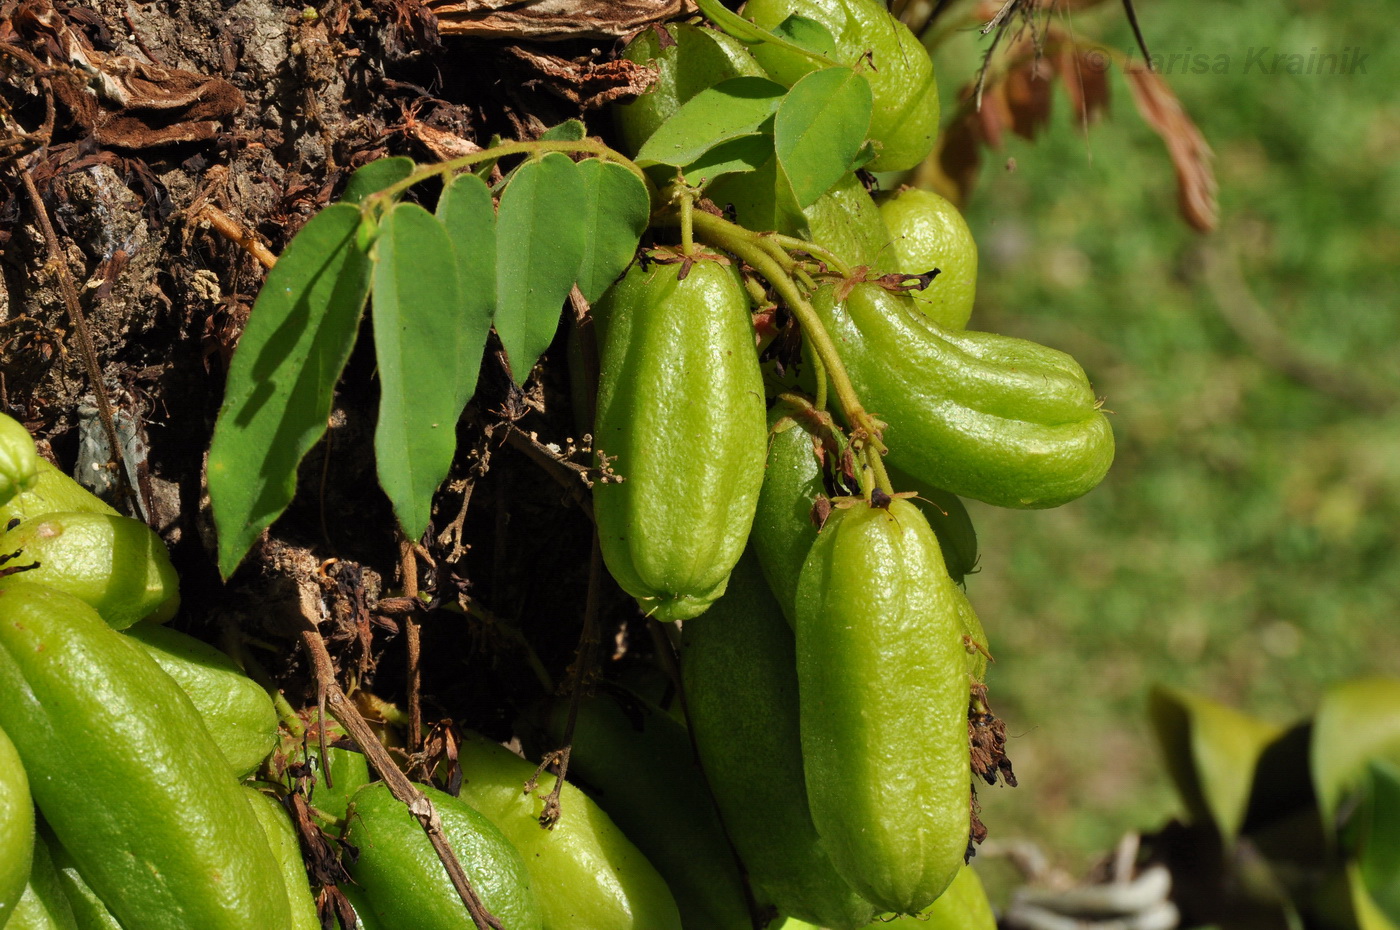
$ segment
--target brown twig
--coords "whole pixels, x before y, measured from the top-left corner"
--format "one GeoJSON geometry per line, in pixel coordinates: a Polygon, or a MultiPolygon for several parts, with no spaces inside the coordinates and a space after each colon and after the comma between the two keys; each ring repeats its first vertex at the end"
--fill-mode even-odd
{"type": "MultiPolygon", "coordinates": [[[[404,619],[407,648],[407,679],[409,714],[408,751],[412,755],[422,751],[421,679],[421,640],[420,621],[416,610],[408,613],[404,619]]],[[[418,596],[418,574],[415,550],[411,542],[400,533],[400,560],[402,584],[405,597],[416,601],[418,596]]]]}
{"type": "Polygon", "coordinates": [[[318,687],[318,703],[323,715],[328,707],[331,714],[346,730],[395,798],[404,803],[421,824],[478,930],[506,930],[500,921],[488,912],[473,888],[443,831],[440,818],[429,799],[402,773],[337,683],[332,661],[317,627],[320,610],[320,592],[314,583],[304,582],[299,587],[302,643],[313,665],[318,687]]]}
{"type": "Polygon", "coordinates": [[[194,218],[207,222],[217,232],[225,238],[244,249],[266,269],[271,269],[278,259],[261,241],[253,232],[213,205],[204,204],[194,218]]]}
{"type": "Polygon", "coordinates": [[[566,460],[552,451],[534,436],[508,424],[506,440],[511,446],[523,452],[540,466],[568,491],[572,499],[589,518],[593,519],[592,501],[589,492],[594,482],[591,469],[566,460]]]}
{"type": "Polygon", "coordinates": [[[108,464],[116,468],[118,494],[122,504],[131,513],[137,512],[135,492],[128,474],[114,420],[112,407],[103,382],[102,373],[90,332],[66,258],[61,252],[57,236],[28,166],[20,169],[19,173],[37,221],[44,237],[48,255],[48,262],[57,276],[68,317],[77,337],[83,363],[91,383],[100,419],[109,444],[111,458],[108,464]]]}

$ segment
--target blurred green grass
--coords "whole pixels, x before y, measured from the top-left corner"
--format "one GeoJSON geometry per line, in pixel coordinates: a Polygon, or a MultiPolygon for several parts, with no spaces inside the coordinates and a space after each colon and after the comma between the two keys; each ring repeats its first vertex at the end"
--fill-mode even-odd
{"type": "MultiPolygon", "coordinates": [[[[1072,868],[1107,850],[1125,830],[1153,830],[1178,809],[1146,725],[1147,686],[1157,680],[1196,690],[1281,722],[1309,712],[1325,683],[1362,674],[1400,673],[1400,566],[1395,539],[1400,517],[1400,353],[1400,98],[1396,97],[1400,43],[1366,4],[1347,0],[1271,7],[1226,2],[1138,5],[1153,54],[1227,55],[1226,73],[1165,75],[1214,150],[1221,209],[1220,229],[1206,237],[1191,232],[1177,214],[1174,172],[1163,145],[1136,114],[1121,73],[1111,75],[1112,115],[1083,134],[1058,87],[1051,126],[1032,144],[1016,138],[988,156],[966,214],[982,248],[978,300],[971,327],[1019,335],[1067,350],[1084,364],[1111,413],[1120,450],[1113,470],[1099,490],[1057,511],[1018,513],[972,504],[982,543],[982,569],[968,583],[998,659],[988,680],[1022,787],[982,790],[983,817],[995,838],[1031,838],[1072,868]],[[1264,74],[1246,58],[1263,45],[1282,54],[1361,50],[1366,74],[1264,74]],[[1251,333],[1247,323],[1262,316],[1278,328],[1279,345],[1251,333]]],[[[978,59],[976,36],[963,32],[937,52],[945,114],[978,59]]],[[[1133,41],[1116,3],[1058,22],[1127,50],[1133,41]]]]}

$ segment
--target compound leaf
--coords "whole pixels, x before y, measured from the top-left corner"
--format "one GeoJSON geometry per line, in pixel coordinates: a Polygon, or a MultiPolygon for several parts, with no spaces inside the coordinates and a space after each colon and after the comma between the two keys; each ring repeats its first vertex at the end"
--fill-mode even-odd
{"type": "Polygon", "coordinates": [[[865,77],[844,66],[811,72],[794,85],[777,110],[774,127],[775,151],[792,183],[799,205],[805,208],[814,202],[852,168],[869,129],[873,102],[871,87],[865,77]]]}
{"type": "Polygon", "coordinates": [[[374,444],[378,476],[406,536],[414,541],[424,533],[431,515],[432,496],[447,474],[456,448],[456,422],[462,408],[453,387],[462,383],[460,368],[469,364],[475,369],[479,360],[466,358],[464,331],[457,318],[458,303],[455,249],[444,225],[417,204],[399,203],[384,218],[376,241],[372,291],[372,321],[381,392],[374,444]]]}
{"type": "Polygon", "coordinates": [[[231,363],[224,402],[217,422],[208,459],[208,481],[219,542],[219,569],[227,579],[259,535],[283,512],[295,493],[297,465],[325,431],[337,380],[353,347],[368,288],[371,262],[360,241],[361,212],[355,205],[333,204],[314,217],[293,239],[266,278],[231,363]]]}
{"type": "Polygon", "coordinates": [[[552,153],[520,167],[501,196],[497,221],[496,309],[495,326],[509,360],[513,378],[521,385],[555,334],[563,303],[576,279],[586,246],[584,183],[575,163],[562,153],[552,153]]]}
{"type": "Polygon", "coordinates": [[[620,165],[595,159],[589,159],[577,164],[577,170],[582,180],[586,207],[583,214],[585,247],[577,276],[577,285],[585,300],[591,303],[597,299],[627,267],[647,226],[650,210],[649,194],[643,182],[633,173],[620,165]]]}

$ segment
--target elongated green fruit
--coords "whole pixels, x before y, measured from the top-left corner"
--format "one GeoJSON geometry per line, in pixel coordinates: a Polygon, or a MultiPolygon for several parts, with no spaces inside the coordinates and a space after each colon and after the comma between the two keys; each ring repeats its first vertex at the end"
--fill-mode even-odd
{"type": "MultiPolygon", "coordinates": [[[[464,930],[472,926],[471,918],[416,817],[390,793],[385,783],[379,782],[363,788],[353,796],[343,839],[358,851],[346,864],[381,923],[396,930],[464,930]]],[[[463,801],[427,786],[419,786],[439,814],[446,838],[487,910],[511,930],[543,930],[538,903],[521,855],[487,819],[463,801]]]]}
{"type": "Polygon", "coordinates": [[[854,269],[863,265],[880,274],[896,270],[909,271],[898,265],[898,253],[891,245],[892,236],[885,223],[880,210],[857,176],[852,173],[844,176],[833,188],[804,210],[810,240],[830,250],[854,269]]]}
{"type": "Polygon", "coordinates": [[[23,892],[31,870],[35,836],[34,810],[26,773],[20,758],[8,736],[0,728],[0,928],[3,928],[23,892]]]}
{"type": "Polygon", "coordinates": [[[601,809],[579,789],[566,783],[560,795],[562,817],[552,829],[542,828],[539,818],[546,798],[557,782],[552,775],[540,775],[536,791],[527,794],[522,787],[534,774],[537,766],[475,733],[464,733],[458,756],[465,776],[460,797],[495,824],[522,854],[539,899],[545,930],[681,930],[680,917],[668,886],[644,856],[601,809]]]}
{"type": "Polygon", "coordinates": [[[125,930],[102,900],[91,888],[81,874],[69,853],[52,835],[45,824],[39,832],[51,856],[59,881],[72,912],[78,930],[125,930]]]}
{"type": "Polygon", "coordinates": [[[912,500],[922,511],[937,535],[950,576],[959,584],[976,567],[979,557],[976,532],[964,503],[956,495],[909,476],[892,466],[886,466],[896,492],[913,492],[918,495],[912,500]]]}
{"type": "Polygon", "coordinates": [[[173,616],[179,605],[179,582],[162,541],[147,525],[131,518],[87,512],[49,513],[26,521],[0,536],[0,553],[20,552],[10,565],[36,567],[12,578],[29,583],[41,584],[72,594],[92,606],[115,629],[125,629],[143,618],[161,623],[173,616]]]}
{"type": "Polygon", "coordinates": [[[802,747],[812,818],[834,865],[847,882],[882,911],[913,914],[930,904],[952,881],[961,866],[969,839],[971,774],[967,730],[968,679],[957,587],[947,575],[936,537],[916,507],[896,498],[885,511],[862,502],[834,512],[819,536],[802,571],[798,592],[796,637],[802,747]]]}
{"type": "MultiPolygon", "coordinates": [[[[661,710],[620,689],[582,700],[576,723],[569,771],[664,877],[676,901],[685,930],[751,930],[752,922],[745,900],[743,881],[683,725],[661,710]]],[[[568,701],[559,701],[550,708],[544,741],[559,746],[568,712],[568,701]]]]}
{"type": "Polygon", "coordinates": [[[595,448],[622,481],[594,485],[594,509],[603,558],[611,574],[648,614],[666,622],[698,615],[720,594],[748,536],[762,480],[766,440],[764,390],[756,353],[747,294],[734,268],[716,258],[698,257],[681,280],[684,265],[654,263],[645,270],[636,265],[594,308],[603,325],[595,448]]]}
{"type": "Polygon", "coordinates": [[[17,495],[32,489],[38,482],[39,457],[33,439],[21,423],[0,412],[0,505],[6,504],[17,495]]]}
{"type": "MultiPolygon", "coordinates": [[[[341,893],[350,903],[357,919],[356,930],[385,930],[369,903],[362,889],[355,885],[347,883],[338,886],[341,893]]],[[[344,930],[348,930],[343,922],[338,925],[344,930]]]]}
{"type": "Polygon", "coordinates": [[[799,917],[833,930],[852,930],[869,922],[875,911],[837,873],[820,843],[807,801],[799,730],[798,691],[793,633],[766,584],[751,548],[737,566],[726,594],[706,614],[684,624],[683,675],[695,744],[731,839],[745,866],[756,895],[773,903],[781,913],[799,917]]]}
{"type": "Polygon", "coordinates": [[[947,890],[935,901],[918,915],[872,922],[866,930],[997,930],[995,915],[978,874],[969,866],[963,866],[947,890]]]}
{"type": "MultiPolygon", "coordinates": [[[[880,145],[878,158],[868,167],[874,171],[902,171],[918,165],[931,151],[938,130],[939,106],[935,77],[929,54],[910,30],[891,15],[880,0],[749,0],[743,14],[759,25],[772,30],[792,14],[815,20],[827,28],[835,39],[835,61],[859,69],[869,81],[875,99],[868,137],[880,145]]],[[[769,44],[755,46],[753,54],[775,80],[790,86],[818,65],[810,59],[769,44]]]]}
{"type": "Polygon", "coordinates": [[[79,930],[64,888],[45,841],[37,837],[33,849],[33,865],[22,895],[4,927],[8,930],[79,930]]]}
{"type": "Polygon", "coordinates": [[[245,786],[243,791],[261,827],[281,871],[287,893],[289,908],[283,923],[287,930],[320,930],[321,925],[302,855],[300,842],[288,813],[275,798],[257,789],[245,786]]]}
{"type": "Polygon", "coordinates": [[[870,284],[857,284],[842,305],[835,303],[830,288],[818,290],[812,304],[834,340],[864,406],[889,425],[884,433],[890,463],[917,480],[962,496],[1012,508],[1046,508],[1071,501],[1095,487],[1106,473],[1113,457],[1113,434],[1082,369],[1066,354],[1025,340],[985,333],[949,332],[923,317],[903,298],[870,284]]]}
{"type": "Polygon", "coordinates": [[[54,512],[89,512],[116,516],[118,512],[41,457],[37,464],[37,479],[34,485],[0,506],[0,532],[14,521],[23,521],[54,512]]]}
{"type": "Polygon", "coordinates": [[[810,409],[779,402],[769,412],[771,426],[767,464],[751,534],[752,548],[773,595],[790,624],[795,624],[795,602],[798,576],[818,532],[811,514],[817,496],[825,494],[822,465],[816,454],[822,440],[810,420],[810,409]]]}
{"type": "Polygon", "coordinates": [[[34,584],[16,584],[0,589],[0,695],[0,725],[11,736],[29,774],[32,793],[41,812],[90,885],[125,926],[156,930],[234,930],[279,926],[288,904],[278,867],[240,789],[187,696],[137,643],[111,629],[90,606],[70,595],[34,584]]]}
{"type": "Polygon", "coordinates": [[[940,272],[926,288],[910,292],[914,306],[939,325],[951,330],[962,330],[966,325],[974,305],[978,259],[977,246],[964,218],[951,202],[931,191],[908,189],[881,200],[879,213],[891,237],[894,270],[907,274],[923,274],[937,268],[940,272]]]}
{"type": "Polygon", "coordinates": [[[633,101],[612,108],[627,154],[634,155],[657,128],[685,103],[701,91],[731,78],[763,75],[763,69],[737,40],[712,29],[677,23],[659,27],[668,37],[665,48],[655,29],[644,29],[624,48],[623,57],[635,63],[654,65],[658,73],[657,82],[633,101]]]}
{"type": "Polygon", "coordinates": [[[139,624],[126,630],[125,635],[139,643],[155,661],[182,689],[194,705],[234,775],[240,778],[252,772],[268,754],[276,741],[278,718],[271,698],[263,688],[247,676],[228,656],[211,645],[169,628],[147,624],[139,624]]]}

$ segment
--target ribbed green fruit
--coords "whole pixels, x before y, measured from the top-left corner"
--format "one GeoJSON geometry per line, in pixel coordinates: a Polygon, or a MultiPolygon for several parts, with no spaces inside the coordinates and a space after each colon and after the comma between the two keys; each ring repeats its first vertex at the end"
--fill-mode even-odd
{"type": "Polygon", "coordinates": [[[55,512],[27,520],[0,536],[0,553],[21,553],[8,564],[12,566],[37,566],[10,579],[40,584],[70,593],[92,606],[115,629],[122,630],[144,619],[162,623],[173,616],[179,605],[179,582],[162,540],[144,523],[127,517],[86,512],[55,512]]]}
{"type": "Polygon", "coordinates": [[[0,506],[0,532],[14,521],[23,521],[55,512],[88,512],[116,516],[117,512],[71,478],[42,458],[37,461],[37,479],[34,485],[0,506]]]}
{"type": "Polygon", "coordinates": [[[1067,354],[1021,339],[992,334],[946,331],[912,308],[909,300],[870,284],[857,284],[843,303],[837,304],[829,287],[815,293],[812,305],[833,339],[864,407],[889,425],[882,436],[889,449],[888,461],[914,479],[964,497],[1012,508],[1045,508],[1071,501],[1095,487],[1106,473],[1113,457],[1113,433],[1083,370],[1067,354]]]}
{"type": "Polygon", "coordinates": [[[917,913],[943,892],[962,865],[969,839],[971,774],[967,726],[969,684],[958,588],[947,575],[936,537],[916,507],[896,498],[885,511],[861,501],[832,513],[810,553],[798,584],[796,640],[803,756],[812,818],[837,871],[881,912],[917,913]]]}
{"type": "MultiPolygon", "coordinates": [[[[347,862],[348,871],[363,890],[365,898],[385,926],[400,930],[465,930],[472,925],[471,918],[420,823],[404,804],[394,798],[382,781],[364,787],[352,797],[343,839],[359,852],[347,862]]],[[[537,899],[521,855],[487,819],[463,801],[427,786],[419,786],[439,814],[445,835],[484,906],[510,930],[543,930],[537,899]]]]}
{"type": "Polygon", "coordinates": [[[320,930],[321,926],[316,903],[311,890],[296,830],[286,809],[272,796],[250,786],[244,786],[244,793],[261,827],[281,871],[288,898],[289,907],[284,924],[287,930],[320,930]]]}
{"type": "Polygon", "coordinates": [[[670,890],[655,869],[598,805],[575,786],[566,783],[560,795],[561,819],[549,830],[539,823],[545,799],[557,783],[554,775],[540,774],[535,792],[527,793],[521,787],[535,774],[536,766],[477,733],[464,733],[458,756],[465,777],[460,796],[497,826],[522,854],[539,898],[545,930],[681,930],[681,920],[670,890]]]}
{"type": "Polygon", "coordinates": [[[146,930],[239,930],[279,926],[288,906],[276,862],[238,785],[187,696],[138,644],[110,628],[92,608],[73,596],[38,585],[23,583],[0,588],[0,711],[0,726],[10,735],[29,775],[31,792],[44,817],[89,884],[124,926],[146,930]]]}
{"type": "MultiPolygon", "coordinates": [[[[875,102],[868,136],[880,146],[878,158],[868,167],[874,171],[902,171],[920,164],[931,150],[938,131],[939,105],[935,77],[929,54],[910,30],[891,15],[883,3],[873,0],[749,0],[743,14],[759,25],[772,30],[794,13],[825,25],[835,40],[835,61],[861,71],[870,83],[875,102]]],[[[756,45],[752,53],[773,79],[790,86],[817,66],[811,59],[770,44],[756,45]]]]}
{"type": "Polygon", "coordinates": [[[854,930],[870,920],[875,910],[838,875],[819,839],[808,804],[799,731],[798,687],[793,633],[766,584],[751,548],[735,569],[727,592],[706,614],[683,624],[682,668],[693,735],[710,787],[757,896],[772,902],[782,914],[800,917],[832,930],[854,930]]]}
{"type": "Polygon", "coordinates": [[[923,274],[937,268],[939,273],[927,288],[909,292],[915,307],[939,325],[952,330],[961,330],[966,326],[974,305],[978,262],[977,246],[963,216],[950,201],[931,191],[909,189],[880,200],[879,213],[891,237],[894,270],[907,274],[923,274]]]}
{"type": "Polygon", "coordinates": [[[919,915],[900,917],[893,920],[879,921],[870,924],[867,930],[997,930],[996,918],[979,876],[970,866],[964,866],[947,890],[919,915]]]}
{"type": "MultiPolygon", "coordinates": [[[[574,731],[569,771],[655,867],[668,884],[678,907],[684,930],[751,930],[752,922],[746,902],[742,877],[683,725],[653,705],[618,688],[581,701],[574,731]]],[[[541,740],[557,748],[568,716],[568,701],[558,701],[550,707],[541,740]]]]}
{"type": "Polygon", "coordinates": [[[124,631],[125,635],[139,643],[162,670],[174,680],[191,700],[233,774],[240,778],[252,772],[274,747],[278,729],[278,717],[271,698],[264,689],[245,674],[227,655],[210,645],[180,632],[151,624],[138,624],[124,631]]]}
{"type": "Polygon", "coordinates": [[[98,895],[91,888],[81,874],[71,856],[44,826],[39,831],[51,855],[60,883],[73,914],[78,930],[125,930],[98,895]]]}
{"type": "Polygon", "coordinates": [[[4,925],[7,930],[79,930],[72,908],[67,898],[63,884],[45,841],[40,836],[34,843],[32,868],[20,899],[4,925]]]}
{"type": "Polygon", "coordinates": [[[666,622],[698,615],[720,594],[749,534],[763,476],[766,441],[764,390],[756,352],[748,297],[735,269],[721,259],[701,256],[689,265],[653,263],[647,268],[636,266],[595,306],[602,341],[594,448],[622,481],[594,484],[594,510],[603,558],[612,575],[646,613],[666,622]]]}
{"type": "Polygon", "coordinates": [[[7,504],[13,497],[34,487],[38,480],[39,457],[33,439],[19,422],[0,412],[0,505],[7,504]]]}
{"type": "Polygon", "coordinates": [[[23,892],[31,870],[35,838],[34,808],[23,763],[8,736],[0,728],[0,929],[4,926],[23,892]]]}

